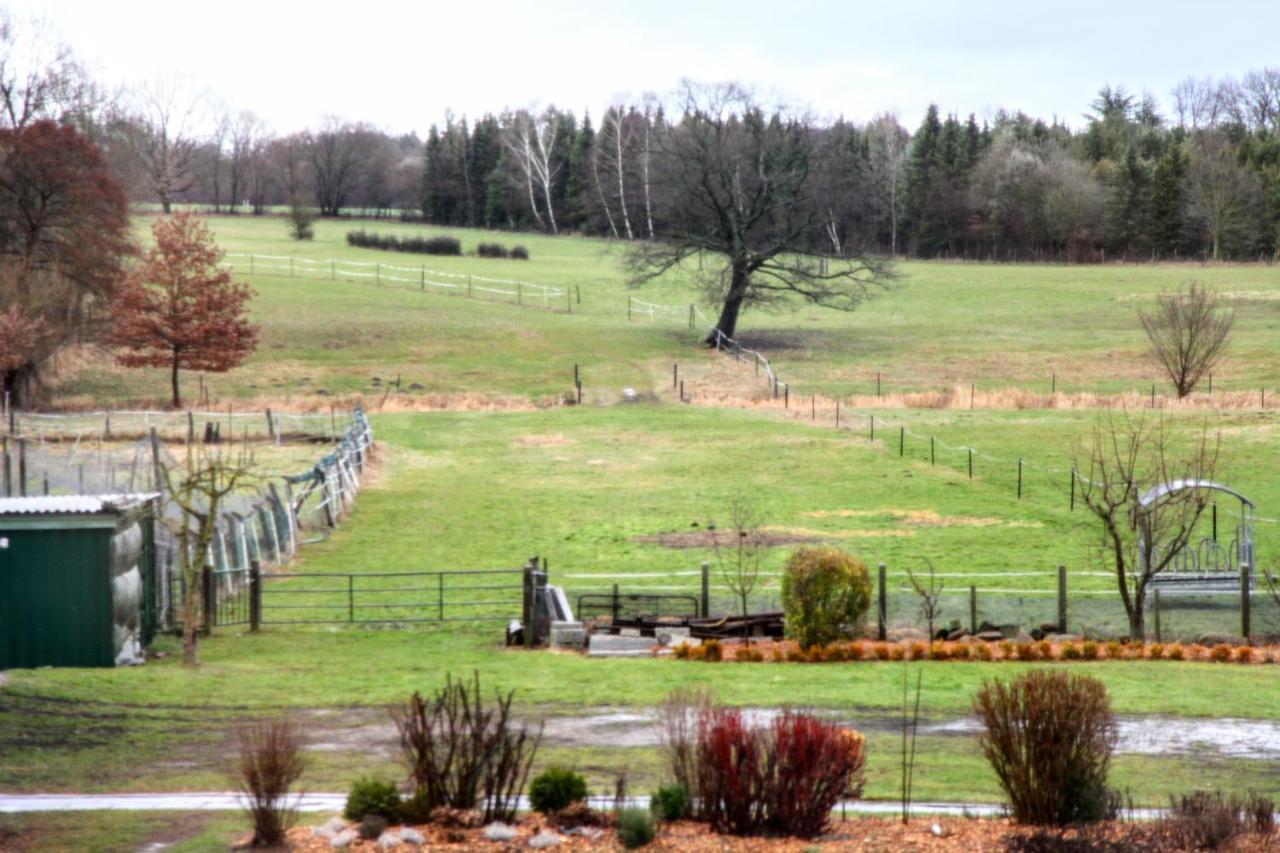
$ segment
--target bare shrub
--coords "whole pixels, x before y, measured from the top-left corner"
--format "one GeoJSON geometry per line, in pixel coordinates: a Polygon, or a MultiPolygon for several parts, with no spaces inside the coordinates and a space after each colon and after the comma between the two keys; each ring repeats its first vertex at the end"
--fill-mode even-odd
{"type": "Polygon", "coordinates": [[[714,692],[703,684],[674,689],[657,707],[661,747],[666,765],[671,777],[685,791],[691,814],[699,814],[701,798],[698,785],[697,750],[699,720],[716,705],[714,692]]]}
{"type": "Polygon", "coordinates": [[[1186,292],[1167,292],[1160,295],[1153,310],[1139,310],[1139,317],[1151,344],[1153,357],[1174,385],[1179,398],[1187,397],[1221,358],[1229,341],[1234,319],[1234,309],[1224,308],[1222,299],[1214,292],[1192,281],[1186,292]]]}
{"type": "Polygon", "coordinates": [[[978,741],[1011,804],[1014,818],[1021,824],[1064,825],[1102,820],[1115,811],[1115,796],[1105,783],[1117,737],[1117,726],[1105,685],[1094,678],[1040,670],[1027,672],[1007,682],[986,682],[975,696],[974,709],[986,729],[978,741]]]}
{"type": "Polygon", "coordinates": [[[401,747],[416,789],[411,808],[427,814],[439,807],[483,810],[484,821],[512,820],[541,738],[541,726],[535,733],[522,726],[517,731],[510,712],[514,692],[495,692],[494,703],[485,706],[477,672],[470,683],[447,676],[446,685],[426,700],[416,691],[405,705],[391,707],[391,714],[399,734],[401,747]]]}
{"type": "Polygon", "coordinates": [[[1224,848],[1236,838],[1250,834],[1271,836],[1275,828],[1275,802],[1255,792],[1251,792],[1247,797],[1227,796],[1220,792],[1196,791],[1179,797],[1172,797],[1168,815],[1159,824],[1166,843],[1178,849],[1213,850],[1224,848]]]}
{"type": "Polygon", "coordinates": [[[253,845],[270,847],[281,844],[289,827],[296,817],[296,802],[289,802],[289,792],[307,767],[303,753],[304,738],[300,727],[288,718],[245,723],[237,731],[239,760],[236,778],[238,789],[245,799],[254,827],[253,845]]]}

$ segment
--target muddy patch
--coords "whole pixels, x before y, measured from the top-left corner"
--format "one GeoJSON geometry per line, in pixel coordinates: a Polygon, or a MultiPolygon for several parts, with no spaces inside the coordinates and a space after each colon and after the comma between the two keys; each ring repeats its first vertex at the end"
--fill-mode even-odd
{"type": "Polygon", "coordinates": [[[561,434],[542,434],[540,435],[528,435],[519,437],[511,442],[511,447],[517,449],[528,449],[569,446],[576,443],[576,441],[561,434]]]}
{"type": "Polygon", "coordinates": [[[993,517],[944,516],[933,510],[910,510],[906,509],[864,510],[841,509],[805,512],[804,516],[816,518],[886,518],[910,527],[946,527],[965,526],[982,527],[999,525],[1003,523],[1001,519],[993,517]]]}
{"type": "MultiPolygon", "coordinates": [[[[693,530],[693,531],[661,533],[634,537],[633,541],[644,544],[654,544],[673,549],[706,549],[718,547],[728,547],[736,543],[736,535],[733,531],[723,530],[693,530]]],[[[815,531],[801,533],[767,530],[762,532],[760,542],[765,547],[778,547],[786,545],[816,543],[833,535],[815,531]]]]}

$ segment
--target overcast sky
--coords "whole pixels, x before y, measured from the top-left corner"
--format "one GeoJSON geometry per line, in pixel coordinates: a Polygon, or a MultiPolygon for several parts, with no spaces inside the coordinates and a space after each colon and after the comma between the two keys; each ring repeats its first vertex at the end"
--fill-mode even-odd
{"type": "Polygon", "coordinates": [[[278,131],[301,129],[328,114],[369,121],[391,132],[424,131],[448,111],[469,115],[548,102],[597,115],[614,98],[669,90],[684,76],[704,81],[741,80],[828,114],[863,120],[893,110],[913,130],[931,101],[947,112],[989,114],[1001,106],[1077,125],[1092,96],[1105,82],[1152,93],[1166,106],[1170,88],[1185,76],[1237,76],[1252,68],[1280,65],[1280,2],[1077,0],[1073,2],[870,2],[606,0],[344,2],[129,0],[0,0],[10,11],[47,18],[104,82],[125,84],[172,70],[189,74],[233,109],[253,109],[278,131]]]}

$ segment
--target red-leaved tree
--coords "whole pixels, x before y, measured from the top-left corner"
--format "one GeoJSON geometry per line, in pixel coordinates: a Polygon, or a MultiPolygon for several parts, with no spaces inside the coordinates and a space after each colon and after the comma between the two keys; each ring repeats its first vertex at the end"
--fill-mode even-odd
{"type": "Polygon", "coordinates": [[[98,148],[73,128],[42,120],[17,128],[0,129],[0,318],[0,350],[0,385],[19,404],[41,365],[62,347],[94,337],[102,312],[123,274],[123,259],[132,252],[125,196],[118,182],[112,177],[98,148]]]}
{"type": "Polygon", "coordinates": [[[230,273],[218,266],[223,256],[204,220],[193,214],[182,212],[156,220],[152,227],[155,246],[146,252],[143,262],[120,286],[114,308],[112,342],[125,349],[116,358],[124,366],[170,367],[173,407],[181,407],[179,372],[182,368],[223,373],[243,363],[256,347],[258,329],[247,321],[244,309],[253,292],[246,284],[233,282],[230,273]]]}

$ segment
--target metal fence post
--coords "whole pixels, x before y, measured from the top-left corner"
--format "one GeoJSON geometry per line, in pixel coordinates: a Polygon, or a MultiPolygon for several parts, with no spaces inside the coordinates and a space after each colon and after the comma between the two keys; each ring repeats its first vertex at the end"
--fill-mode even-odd
{"type": "Polygon", "coordinates": [[[709,578],[710,566],[709,561],[702,561],[701,566],[701,595],[700,604],[701,614],[704,618],[709,616],[709,578]]]}
{"type": "Polygon", "coordinates": [[[1240,605],[1241,625],[1241,635],[1248,644],[1251,633],[1250,573],[1248,563],[1240,563],[1240,589],[1241,601],[1240,605]]]}
{"type": "Polygon", "coordinates": [[[884,562],[878,564],[878,640],[885,641],[887,634],[887,613],[886,590],[887,583],[886,578],[887,568],[884,562]]]}
{"type": "Polygon", "coordinates": [[[1060,633],[1067,634],[1068,603],[1067,588],[1067,573],[1065,565],[1058,565],[1058,628],[1060,633]]]}
{"type": "Polygon", "coordinates": [[[348,574],[348,607],[349,623],[354,623],[354,575],[348,574]]]}
{"type": "Polygon", "coordinates": [[[261,598],[262,594],[260,564],[256,560],[250,564],[249,577],[249,604],[250,632],[256,632],[260,629],[262,603],[261,598]]]}
{"type": "Polygon", "coordinates": [[[213,570],[206,562],[202,567],[201,581],[202,585],[202,596],[203,624],[201,628],[202,635],[207,637],[212,635],[212,629],[216,616],[216,601],[213,570]]]}

